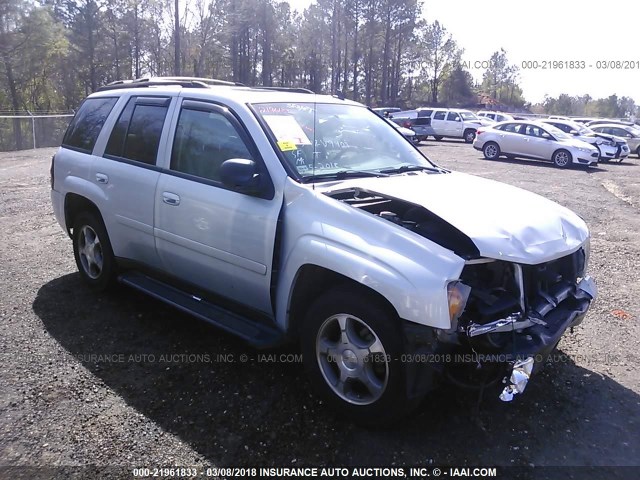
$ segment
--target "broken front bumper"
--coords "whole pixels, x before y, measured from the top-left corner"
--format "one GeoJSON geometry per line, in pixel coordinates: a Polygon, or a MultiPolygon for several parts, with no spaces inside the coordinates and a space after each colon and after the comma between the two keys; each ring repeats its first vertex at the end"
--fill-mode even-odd
{"type": "MultiPolygon", "coordinates": [[[[545,317],[543,321],[536,319],[533,325],[521,330],[516,330],[517,320],[511,319],[514,331],[513,340],[504,350],[505,355],[510,366],[510,371],[502,382],[506,384],[499,397],[502,401],[511,401],[515,395],[524,391],[531,376],[539,365],[545,362],[560,340],[566,330],[581,323],[585,316],[592,302],[597,296],[597,286],[591,277],[587,276],[580,281],[572,298],[557,306],[545,317]]],[[[506,331],[507,326],[501,325],[497,327],[501,331],[506,331]]],[[[520,320],[521,324],[531,319],[520,320]]]]}

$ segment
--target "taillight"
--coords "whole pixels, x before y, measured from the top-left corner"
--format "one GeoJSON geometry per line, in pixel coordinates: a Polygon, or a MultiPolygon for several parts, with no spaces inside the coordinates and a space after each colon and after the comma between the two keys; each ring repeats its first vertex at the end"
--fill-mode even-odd
{"type": "Polygon", "coordinates": [[[54,169],[55,155],[53,155],[51,160],[50,175],[50,184],[52,190],[54,187],[54,169]]]}
{"type": "Polygon", "coordinates": [[[407,122],[404,122],[403,127],[405,128],[409,128],[411,127],[411,123],[409,121],[405,121],[407,122]]]}
{"type": "Polygon", "coordinates": [[[480,135],[481,134],[485,132],[483,130],[479,130],[479,128],[476,132],[476,136],[480,135]]]}

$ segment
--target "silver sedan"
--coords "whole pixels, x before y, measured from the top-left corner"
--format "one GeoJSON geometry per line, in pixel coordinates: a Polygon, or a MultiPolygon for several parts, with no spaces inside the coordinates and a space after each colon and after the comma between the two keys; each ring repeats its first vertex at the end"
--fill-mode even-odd
{"type": "Polygon", "coordinates": [[[503,156],[510,158],[526,158],[544,160],[553,162],[557,167],[564,168],[572,164],[576,164],[588,166],[597,164],[599,155],[597,148],[566,134],[553,126],[533,121],[510,121],[497,124],[491,127],[481,127],[477,132],[476,138],[473,144],[474,148],[483,152],[485,158],[493,160],[503,156]]]}

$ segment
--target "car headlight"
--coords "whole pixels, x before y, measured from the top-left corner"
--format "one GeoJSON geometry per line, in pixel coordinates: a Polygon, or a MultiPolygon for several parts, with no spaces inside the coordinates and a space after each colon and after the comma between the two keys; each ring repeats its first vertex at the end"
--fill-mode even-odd
{"type": "Polygon", "coordinates": [[[447,289],[449,312],[452,327],[455,327],[457,320],[464,311],[471,289],[472,288],[459,281],[455,281],[448,284],[447,289]]]}

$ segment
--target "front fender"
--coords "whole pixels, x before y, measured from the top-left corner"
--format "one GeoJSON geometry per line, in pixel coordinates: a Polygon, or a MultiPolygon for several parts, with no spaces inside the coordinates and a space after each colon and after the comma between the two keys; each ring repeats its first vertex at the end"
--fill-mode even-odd
{"type": "Polygon", "coordinates": [[[277,322],[286,330],[289,323],[288,313],[293,300],[292,296],[301,271],[307,265],[315,265],[339,274],[365,286],[380,294],[393,306],[400,318],[421,324],[444,329],[450,328],[450,322],[446,288],[448,282],[458,277],[464,263],[460,260],[460,266],[453,268],[448,272],[430,270],[408,258],[393,254],[386,262],[344,245],[338,244],[314,235],[307,235],[298,239],[287,258],[280,275],[276,302],[277,322]]]}

